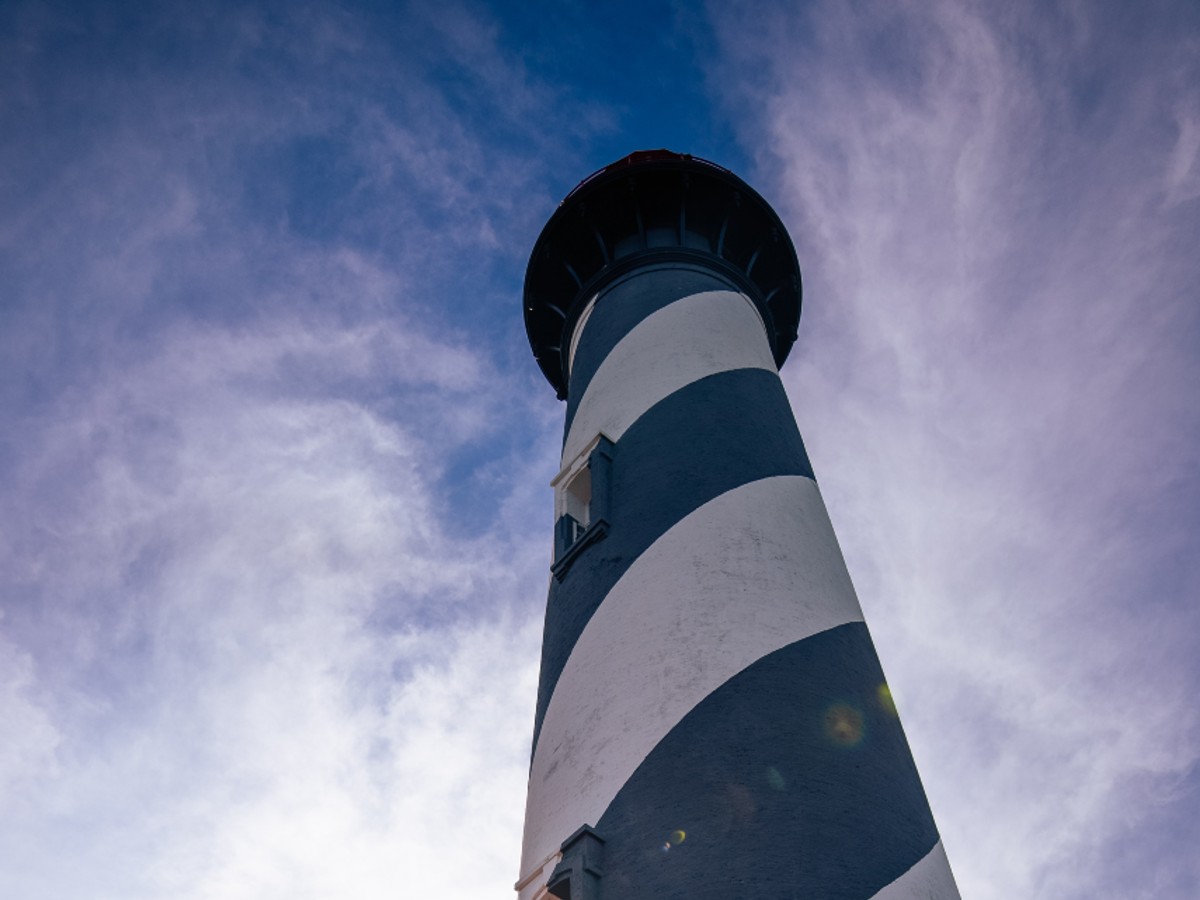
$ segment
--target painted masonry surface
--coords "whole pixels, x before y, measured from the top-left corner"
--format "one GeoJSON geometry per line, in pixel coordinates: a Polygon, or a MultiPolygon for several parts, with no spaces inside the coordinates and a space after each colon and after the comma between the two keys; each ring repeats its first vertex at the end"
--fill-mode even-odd
{"type": "Polygon", "coordinates": [[[558,897],[579,900],[790,898],[958,898],[957,889],[778,372],[796,337],[801,297],[800,274],[791,242],[773,209],[734,174],[705,161],[664,151],[635,153],[588,178],[560,205],[534,248],[526,280],[525,321],[536,360],[567,406],[561,467],[555,488],[554,564],[547,603],[518,900],[558,897]]]}

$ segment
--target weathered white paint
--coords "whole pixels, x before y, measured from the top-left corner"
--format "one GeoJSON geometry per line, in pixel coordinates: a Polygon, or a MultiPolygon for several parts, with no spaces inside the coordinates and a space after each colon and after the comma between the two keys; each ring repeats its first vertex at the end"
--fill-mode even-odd
{"type": "Polygon", "coordinates": [[[530,772],[522,873],[532,870],[581,824],[595,824],[623,784],[654,747],[699,701],[756,660],[788,644],[844,623],[862,620],[862,614],[816,483],[802,476],[778,476],[745,484],[711,500],[675,525],[646,550],[610,591],[575,645],[548,706],[530,772]]]}
{"type": "Polygon", "coordinates": [[[575,355],[584,330],[594,308],[599,295],[594,295],[588,302],[575,324],[569,348],[567,370],[568,378],[573,367],[575,355]]]}
{"type": "Polygon", "coordinates": [[[929,853],[898,878],[873,896],[872,900],[961,900],[943,845],[940,840],[929,853]]]}
{"type": "Polygon", "coordinates": [[[561,457],[564,462],[577,458],[584,446],[602,431],[615,442],[631,424],[659,401],[696,380],[716,373],[743,368],[776,369],[761,316],[747,297],[733,291],[711,291],[687,296],[647,316],[614,346],[593,376],[577,408],[561,457]]]}

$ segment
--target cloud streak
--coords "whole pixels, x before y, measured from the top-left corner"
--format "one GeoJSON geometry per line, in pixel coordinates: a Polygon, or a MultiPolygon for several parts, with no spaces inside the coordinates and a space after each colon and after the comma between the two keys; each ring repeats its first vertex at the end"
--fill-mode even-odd
{"type": "Polygon", "coordinates": [[[1197,105],[1194,53],[1165,15],[1124,32],[1119,10],[1017,8],[1000,17],[972,4],[816,4],[799,15],[758,6],[715,14],[726,54],[722,77],[765,59],[765,73],[752,85],[727,77],[734,89],[761,91],[763,113],[742,123],[799,241],[810,297],[788,385],[906,722],[964,897],[1163,896],[1200,878],[1191,857],[1159,859],[1158,888],[1147,885],[1144,859],[1127,867],[1118,851],[1130,841],[1171,843],[1178,820],[1164,827],[1159,810],[1192,802],[1197,759],[1196,671],[1196,472],[1192,457],[1200,426],[1188,386],[1197,380],[1196,262],[1185,246],[1197,223],[1197,209],[1179,203],[1191,164],[1185,110],[1197,105]],[[730,22],[759,15],[762,31],[735,30],[730,22]]]}
{"type": "MultiPolygon", "coordinates": [[[[433,477],[440,448],[489,426],[487,374],[452,365],[448,379],[431,364],[412,377],[402,371],[413,333],[309,332],[241,336],[190,333],[168,343],[144,366],[116,373],[55,409],[44,429],[32,431],[28,457],[8,490],[4,565],[10,588],[4,625],[26,651],[8,662],[6,782],[12,787],[0,846],[25,858],[9,878],[35,871],[37,883],[8,882],[17,896],[69,894],[77,872],[51,863],[65,854],[97,879],[93,896],[329,896],[333,872],[358,871],[365,897],[394,889],[382,873],[406,855],[405,879],[433,878],[430,853],[470,884],[498,860],[456,858],[467,845],[429,828],[450,814],[502,831],[515,855],[520,791],[537,653],[524,598],[540,589],[517,573],[537,571],[529,547],[488,537],[452,538],[440,526],[433,477]],[[326,366],[418,390],[430,378],[426,399],[462,415],[439,418],[438,444],[431,442],[418,417],[392,420],[335,392],[296,391],[289,370],[319,371],[326,366]],[[492,762],[498,770],[487,783],[471,781],[492,762]],[[513,645],[523,649],[524,665],[512,666],[513,645]],[[63,839],[64,817],[77,837],[63,839]]],[[[420,349],[432,364],[462,351],[431,344],[420,349]]]]}
{"type": "Polygon", "coordinates": [[[0,757],[0,894],[24,897],[367,897],[452,890],[482,897],[511,882],[519,851],[520,814],[536,677],[538,600],[544,591],[541,491],[555,454],[550,397],[527,389],[536,374],[500,369],[509,352],[486,335],[496,306],[519,328],[511,293],[490,280],[509,261],[495,234],[535,226],[514,213],[516,193],[480,189],[485,180],[528,194],[537,168],[509,145],[484,143],[461,99],[431,72],[432,60],[472,81],[472,103],[501,110],[495,129],[557,114],[495,48],[495,27],[463,7],[421,12],[397,39],[423,45],[425,60],[397,56],[362,17],[300,6],[280,22],[253,8],[216,21],[194,12],[113,21],[100,7],[75,22],[27,5],[3,54],[20,77],[5,95],[6,140],[0,254],[4,276],[0,524],[0,711],[5,739],[0,757]]]}
{"type": "Polygon", "coordinates": [[[706,22],[668,5],[647,12],[666,35],[628,31],[629,9],[594,17],[569,8],[538,22],[464,2],[380,10],[312,4],[127,12],[105,4],[7,6],[0,46],[0,895],[27,898],[502,896],[515,878],[549,540],[549,497],[562,414],[528,357],[516,305],[526,250],[572,180],[632,149],[674,140],[740,168],[785,215],[806,271],[806,315],[785,378],[965,895],[975,897],[1186,897],[1196,894],[1197,674],[1197,379],[1198,78],[1194,11],[1164,2],[1146,10],[820,3],[713,6],[706,22]],[[716,105],[701,109],[700,66],[716,105]]]}

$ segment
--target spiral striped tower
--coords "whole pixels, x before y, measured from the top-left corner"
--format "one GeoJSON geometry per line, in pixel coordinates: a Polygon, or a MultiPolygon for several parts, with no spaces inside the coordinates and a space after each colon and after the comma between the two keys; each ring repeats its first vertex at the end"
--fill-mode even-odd
{"type": "Polygon", "coordinates": [[[561,470],[555,480],[554,559],[546,613],[518,900],[555,897],[573,900],[958,898],[954,880],[778,373],[796,337],[802,291],[795,251],[778,217],[760,196],[729,171],[700,159],[659,150],[634,154],[594,174],[568,195],[540,234],[526,274],[524,315],[536,361],[567,406],[561,470]]]}

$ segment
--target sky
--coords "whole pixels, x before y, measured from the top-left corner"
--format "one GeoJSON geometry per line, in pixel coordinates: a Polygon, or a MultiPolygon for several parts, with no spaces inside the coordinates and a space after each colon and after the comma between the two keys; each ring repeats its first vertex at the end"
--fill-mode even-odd
{"type": "Polygon", "coordinates": [[[510,896],[517,872],[563,409],[533,363],[519,311],[524,266],[541,226],[575,182],[631,150],[666,146],[733,168],[776,207],[795,241],[806,285],[799,338],[782,374],[964,897],[977,900],[1200,897],[1200,265],[1200,8],[1193,1],[973,3],[968,0],[559,4],[239,2],[137,3],[0,2],[0,896],[17,900],[240,900],[510,896]]]}

